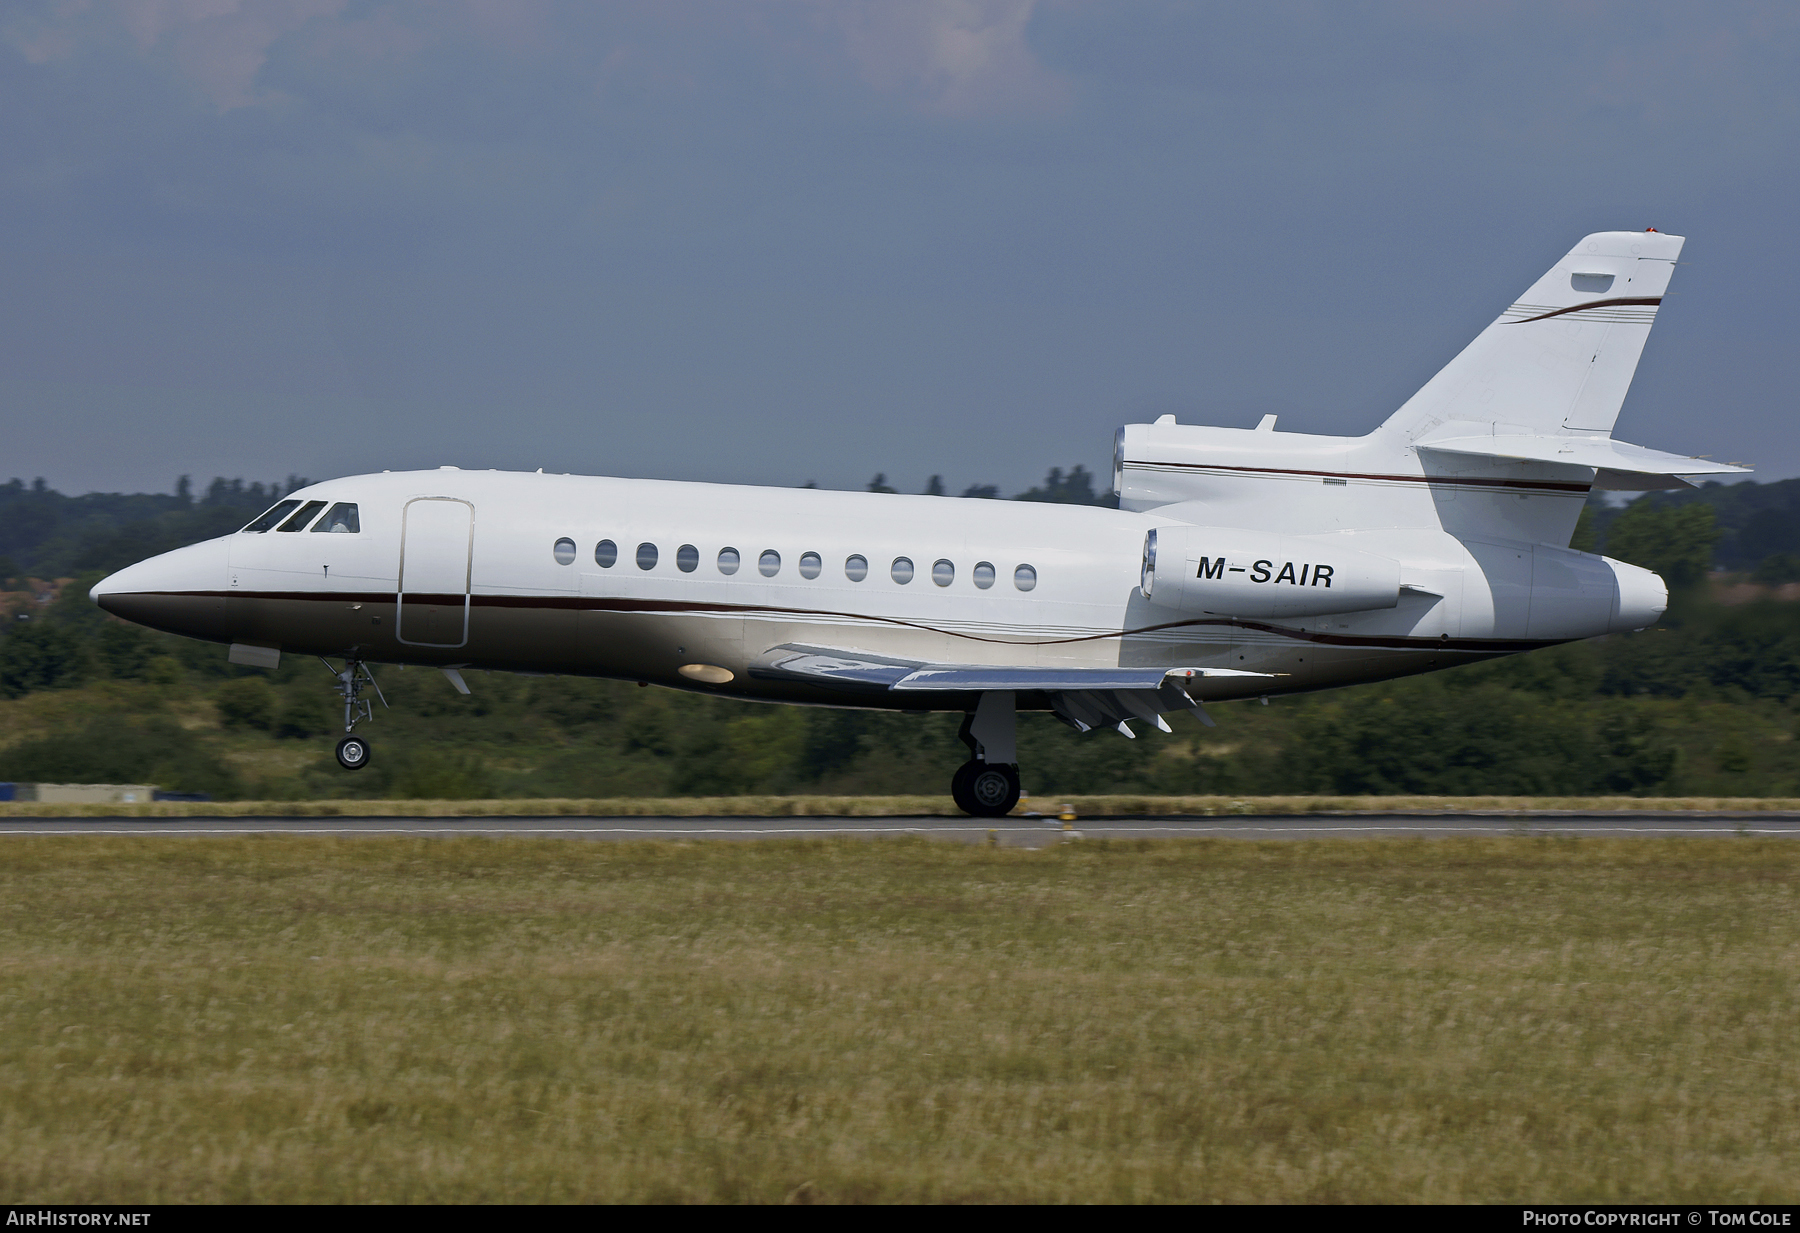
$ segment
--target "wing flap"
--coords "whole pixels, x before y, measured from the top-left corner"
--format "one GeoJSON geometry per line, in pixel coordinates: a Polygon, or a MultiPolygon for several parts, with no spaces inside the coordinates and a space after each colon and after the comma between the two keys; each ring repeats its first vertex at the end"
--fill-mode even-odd
{"type": "Polygon", "coordinates": [[[774,648],[749,667],[751,678],[796,680],[835,686],[888,689],[924,665],[919,662],[857,652],[789,645],[774,648]]]}
{"type": "Polygon", "coordinates": [[[1086,668],[1007,666],[926,665],[894,682],[890,688],[899,691],[980,691],[1001,690],[1014,691],[1103,690],[1156,691],[1169,676],[1259,676],[1270,675],[1239,670],[1186,667],[1112,668],[1086,668]]]}
{"type": "Polygon", "coordinates": [[[1128,720],[1143,720],[1169,732],[1162,714],[1191,709],[1202,723],[1214,727],[1214,721],[1180,682],[1210,676],[1272,678],[1273,674],[1238,669],[1197,667],[1080,667],[929,664],[862,652],[786,644],[771,650],[749,669],[753,678],[795,680],[865,692],[936,692],[940,693],[1035,692],[1046,694],[1057,716],[1080,731],[1106,725],[1131,736],[1128,720]]]}

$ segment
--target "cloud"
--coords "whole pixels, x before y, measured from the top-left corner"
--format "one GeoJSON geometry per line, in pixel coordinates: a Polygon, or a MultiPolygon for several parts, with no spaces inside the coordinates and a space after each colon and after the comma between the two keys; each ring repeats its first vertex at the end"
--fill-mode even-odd
{"type": "Polygon", "coordinates": [[[677,80],[696,69],[692,58],[708,46],[756,44],[770,64],[840,76],[845,68],[862,87],[899,99],[925,115],[964,116],[1060,112],[1068,101],[1068,82],[1041,62],[1026,36],[1039,0],[910,0],[901,4],[843,0],[743,0],[731,3],[696,3],[689,0],[618,0],[603,6],[542,0],[464,0],[456,5],[384,0],[352,7],[347,0],[123,0],[97,7],[85,0],[40,0],[37,9],[6,22],[6,38],[33,65],[68,59],[82,44],[122,43],[144,60],[162,63],[190,82],[221,112],[268,102],[279,96],[262,78],[282,39],[316,57],[361,64],[415,55],[431,44],[448,40],[528,59],[555,60],[583,47],[610,68],[623,43],[671,62],[647,66],[653,77],[677,80]],[[813,28],[814,37],[796,37],[795,23],[813,28]]]}
{"type": "Polygon", "coordinates": [[[108,15],[121,26],[140,55],[152,59],[167,57],[221,112],[258,103],[257,79],[276,41],[317,20],[337,16],[347,7],[347,0],[122,0],[114,7],[99,13],[84,4],[58,4],[51,19],[33,32],[29,42],[15,33],[13,40],[33,63],[69,56],[79,40],[104,38],[108,15]]]}
{"type": "Polygon", "coordinates": [[[952,115],[1060,110],[1067,100],[1067,84],[1037,60],[1025,36],[1037,0],[925,0],[908,4],[866,4],[827,0],[819,4],[820,16],[841,33],[845,50],[866,84],[880,91],[904,94],[925,110],[952,115]]]}

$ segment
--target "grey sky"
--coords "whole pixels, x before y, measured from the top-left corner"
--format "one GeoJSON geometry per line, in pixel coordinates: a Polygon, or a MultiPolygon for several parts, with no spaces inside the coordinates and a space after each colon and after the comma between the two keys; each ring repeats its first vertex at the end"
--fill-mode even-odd
{"type": "Polygon", "coordinates": [[[1203,4],[1066,0],[349,3],[345,0],[13,0],[0,19],[0,477],[43,475],[63,491],[169,489],[176,475],[325,475],[438,463],[852,487],[879,470],[914,491],[931,475],[1022,490],[1053,464],[1104,467],[1116,423],[1158,415],[1242,425],[1271,410],[1293,430],[1361,432],[1383,418],[1586,231],[1654,226],[1690,239],[1617,432],[1641,444],[1752,462],[1765,480],[1800,474],[1793,296],[1800,117],[1800,8],[1789,4],[1203,4]]]}

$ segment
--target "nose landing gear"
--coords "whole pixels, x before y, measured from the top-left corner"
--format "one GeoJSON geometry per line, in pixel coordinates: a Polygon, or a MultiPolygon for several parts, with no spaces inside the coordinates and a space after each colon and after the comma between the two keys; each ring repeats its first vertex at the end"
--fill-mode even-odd
{"type": "MultiPolygon", "coordinates": [[[[346,659],[343,671],[332,668],[329,662],[320,658],[337,680],[336,690],[344,700],[344,725],[346,733],[351,733],[359,721],[372,718],[372,702],[362,697],[363,689],[372,687],[383,706],[387,706],[385,699],[367,666],[359,659],[346,659]]],[[[368,765],[371,749],[365,740],[347,734],[337,745],[335,753],[340,766],[347,770],[358,770],[368,765]]]]}

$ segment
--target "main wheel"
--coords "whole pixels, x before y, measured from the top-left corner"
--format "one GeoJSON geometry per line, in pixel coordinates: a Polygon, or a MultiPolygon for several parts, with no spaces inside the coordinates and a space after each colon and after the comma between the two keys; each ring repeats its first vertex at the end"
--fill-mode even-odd
{"type": "Polygon", "coordinates": [[[983,764],[975,760],[971,759],[960,766],[953,775],[951,790],[954,802],[958,808],[972,815],[976,812],[975,804],[970,792],[970,780],[983,764]]]}
{"type": "Polygon", "coordinates": [[[368,764],[370,753],[368,745],[360,738],[348,736],[340,741],[336,748],[336,757],[342,767],[347,770],[360,770],[368,764]]]}
{"type": "Polygon", "coordinates": [[[974,773],[968,778],[966,790],[969,798],[968,812],[979,817],[1004,817],[1017,805],[1021,793],[1019,776],[1016,768],[1010,765],[977,763],[974,773]]]}

